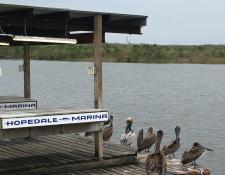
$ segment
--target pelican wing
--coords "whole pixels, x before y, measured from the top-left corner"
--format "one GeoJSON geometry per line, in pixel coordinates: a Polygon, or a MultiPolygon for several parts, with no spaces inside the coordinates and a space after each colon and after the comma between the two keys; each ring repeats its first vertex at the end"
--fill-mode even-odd
{"type": "Polygon", "coordinates": [[[149,154],[146,160],[145,165],[145,169],[147,173],[147,174],[156,173],[162,173],[162,171],[165,171],[166,173],[166,167],[165,156],[162,156],[165,154],[163,153],[162,153],[163,155],[159,154],[149,154]]]}
{"type": "Polygon", "coordinates": [[[166,146],[165,144],[162,150],[163,151],[165,155],[171,154],[177,151],[180,147],[180,143],[175,140],[172,141],[168,144],[166,146]]]}
{"type": "Polygon", "coordinates": [[[148,149],[155,143],[156,139],[156,135],[154,134],[149,136],[148,134],[147,136],[143,138],[142,144],[142,148],[144,149],[148,149]]]}
{"type": "Polygon", "coordinates": [[[166,173],[167,171],[167,163],[166,158],[164,152],[160,150],[160,154],[162,158],[162,172],[166,173]]]}
{"type": "Polygon", "coordinates": [[[184,151],[184,153],[182,155],[181,162],[184,164],[186,164],[195,160],[201,156],[204,151],[204,150],[201,149],[197,147],[193,147],[189,150],[184,151]]]}
{"type": "Polygon", "coordinates": [[[111,126],[107,126],[109,127],[105,127],[103,130],[103,140],[106,141],[110,139],[113,133],[113,127],[111,126]]]}
{"type": "Polygon", "coordinates": [[[132,144],[132,141],[133,143],[136,136],[135,133],[130,131],[129,133],[122,134],[121,139],[120,137],[121,144],[128,146],[128,145],[132,144]]]}
{"type": "Polygon", "coordinates": [[[143,139],[143,129],[141,129],[138,134],[137,139],[137,147],[138,149],[141,148],[143,139]]]}

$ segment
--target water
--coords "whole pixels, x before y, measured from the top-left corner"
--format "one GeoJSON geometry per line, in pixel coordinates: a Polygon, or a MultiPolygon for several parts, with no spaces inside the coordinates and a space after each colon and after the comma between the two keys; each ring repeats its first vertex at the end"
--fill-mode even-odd
{"type": "MultiPolygon", "coordinates": [[[[225,131],[225,65],[201,65],[179,64],[147,64],[103,63],[103,99],[104,107],[109,109],[110,113],[114,115],[114,133],[111,141],[118,143],[125,126],[125,121],[128,116],[132,115],[134,119],[133,129],[137,133],[142,127],[146,131],[149,126],[153,126],[155,130],[162,129],[164,132],[163,145],[174,138],[174,128],[177,124],[182,128],[181,133],[181,139],[182,147],[176,155],[179,158],[185,149],[190,148],[193,142],[198,141],[203,145],[214,150],[214,152],[207,152],[197,163],[210,168],[214,175],[221,175],[225,170],[225,131]]],[[[32,97],[38,100],[38,108],[59,107],[74,107],[93,108],[93,77],[87,74],[87,67],[93,63],[71,62],[43,61],[31,61],[31,79],[32,97]]],[[[18,65],[22,64],[22,61],[16,61],[0,60],[0,65],[3,74],[0,78],[0,96],[11,95],[23,95],[23,74],[18,71],[18,65]]]]}

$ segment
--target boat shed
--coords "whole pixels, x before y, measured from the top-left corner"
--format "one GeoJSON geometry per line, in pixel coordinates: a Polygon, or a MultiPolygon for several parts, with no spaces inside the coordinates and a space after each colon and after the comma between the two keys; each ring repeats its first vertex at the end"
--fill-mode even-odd
{"type": "MultiPolygon", "coordinates": [[[[10,4],[4,4],[0,3],[0,45],[17,46],[22,46],[24,49],[24,62],[23,66],[24,78],[24,97],[20,98],[19,102],[31,98],[30,73],[30,45],[53,44],[65,43],[90,44],[90,43],[94,44],[94,63],[93,67],[94,81],[94,108],[99,109],[103,108],[102,107],[102,45],[105,41],[105,33],[109,32],[112,33],[137,34],[141,34],[141,28],[146,25],[147,16],[123,14],[88,11],[82,11],[71,9],[50,8],[43,7],[29,6],[10,4]]],[[[80,129],[85,132],[85,128],[94,129],[95,133],[95,154],[99,159],[103,159],[103,131],[102,133],[103,122],[99,122],[99,125],[87,124],[80,129]]],[[[4,134],[8,133],[13,136],[18,135],[22,136],[24,135],[16,130],[5,130],[0,134],[4,134]]],[[[24,132],[26,136],[34,131],[35,129],[29,128],[24,132]]],[[[64,128],[60,129],[56,126],[57,134],[64,130],[64,128]]],[[[31,117],[35,115],[39,112],[28,112],[31,117]]],[[[56,111],[50,111],[44,114],[50,115],[56,111]]],[[[41,135],[42,129],[34,132],[41,135]]],[[[66,111],[70,114],[75,111],[66,111]]],[[[24,117],[28,116],[25,112],[24,117]]],[[[12,115],[5,114],[7,117],[12,115]]],[[[3,100],[7,101],[5,96],[3,100]]],[[[22,117],[22,113],[18,116],[22,117]]],[[[46,132],[42,134],[46,135],[46,132]]]]}
{"type": "MultiPolygon", "coordinates": [[[[112,33],[137,34],[141,34],[141,28],[146,25],[147,16],[134,15],[110,13],[87,11],[82,11],[70,9],[64,9],[28,6],[5,4],[0,4],[0,45],[8,45],[12,46],[17,45],[24,47],[24,98],[31,98],[30,83],[30,55],[29,46],[37,44],[47,44],[44,42],[40,42],[33,40],[28,40],[27,37],[31,37],[60,38],[69,40],[72,39],[76,39],[77,44],[93,43],[95,47],[94,52],[95,91],[95,108],[98,108],[102,106],[102,61],[101,45],[105,42],[105,33],[109,32],[112,33]],[[15,38],[20,36],[20,40],[15,38]]],[[[56,39],[51,43],[56,45],[56,39]]]]}
{"type": "MultiPolygon", "coordinates": [[[[146,16],[132,15],[124,14],[108,13],[88,11],[82,11],[66,9],[48,8],[43,7],[25,6],[4,4],[0,4],[0,30],[1,34],[19,35],[32,36],[51,37],[62,38],[69,38],[73,39],[75,38],[78,42],[78,44],[85,43],[93,43],[94,37],[93,33],[97,34],[96,33],[97,28],[96,24],[100,23],[99,26],[101,26],[101,34],[103,43],[105,39],[105,33],[109,32],[112,33],[139,34],[141,34],[141,28],[146,25],[146,16]],[[87,33],[77,34],[76,31],[87,31],[87,33]]],[[[1,41],[10,42],[10,45],[20,45],[23,43],[17,42],[13,42],[10,37],[1,36],[1,41]]]]}

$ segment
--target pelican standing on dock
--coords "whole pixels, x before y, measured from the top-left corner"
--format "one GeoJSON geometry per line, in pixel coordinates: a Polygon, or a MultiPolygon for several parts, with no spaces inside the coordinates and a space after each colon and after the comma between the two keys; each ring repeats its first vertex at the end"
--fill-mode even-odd
{"type": "Polygon", "coordinates": [[[109,141],[109,140],[111,137],[113,133],[113,117],[111,114],[109,120],[109,125],[105,127],[104,126],[103,133],[103,140],[105,141],[109,141]]]}
{"type": "Polygon", "coordinates": [[[195,165],[197,165],[195,161],[197,159],[207,150],[210,151],[214,151],[210,149],[203,146],[197,142],[195,142],[190,150],[183,151],[185,152],[182,155],[181,161],[183,165],[184,165],[191,162],[195,165]]]}
{"type": "Polygon", "coordinates": [[[144,136],[143,131],[143,129],[140,130],[138,134],[137,141],[137,152],[139,152],[143,150],[148,150],[149,152],[149,150],[153,144],[154,144],[156,139],[156,135],[153,132],[153,128],[151,127],[150,126],[146,135],[147,136],[144,136]]]}
{"type": "Polygon", "coordinates": [[[155,150],[153,154],[149,154],[147,157],[145,164],[145,169],[148,175],[160,175],[167,172],[167,167],[166,158],[163,151],[161,150],[160,149],[160,145],[163,135],[163,131],[161,130],[160,129],[157,133],[156,143],[155,146],[155,150]]]}
{"type": "Polygon", "coordinates": [[[131,127],[133,122],[133,121],[132,117],[128,117],[128,119],[126,121],[126,126],[125,133],[123,133],[120,139],[121,144],[128,146],[130,146],[134,140],[136,136],[131,127]]]}
{"type": "Polygon", "coordinates": [[[178,126],[176,126],[174,132],[175,130],[176,139],[171,142],[167,145],[164,146],[162,150],[164,152],[165,156],[172,154],[173,154],[173,158],[175,158],[174,152],[175,153],[180,147],[180,140],[179,136],[181,128],[178,126]]]}

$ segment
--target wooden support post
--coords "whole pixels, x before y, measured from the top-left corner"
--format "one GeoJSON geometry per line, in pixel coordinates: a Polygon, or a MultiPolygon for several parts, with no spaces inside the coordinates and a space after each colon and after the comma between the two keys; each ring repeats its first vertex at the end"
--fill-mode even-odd
{"type": "MultiPolygon", "coordinates": [[[[97,108],[102,108],[102,16],[100,15],[96,15],[94,18],[94,65],[96,72],[95,70],[94,81],[94,107],[97,108]]],[[[95,154],[100,160],[103,159],[103,132],[101,131],[99,132],[95,132],[95,154]]]]}
{"type": "Polygon", "coordinates": [[[25,98],[29,98],[31,97],[30,86],[30,46],[27,44],[25,44],[24,47],[24,62],[23,66],[24,70],[24,96],[25,98]]]}
{"type": "Polygon", "coordinates": [[[103,159],[103,132],[101,131],[97,131],[99,132],[95,132],[95,153],[96,157],[100,158],[98,159],[101,160],[103,159]]]}
{"type": "Polygon", "coordinates": [[[101,108],[102,106],[102,16],[100,15],[96,15],[94,19],[94,66],[96,70],[96,72],[94,76],[94,104],[95,108],[101,108]]]}

